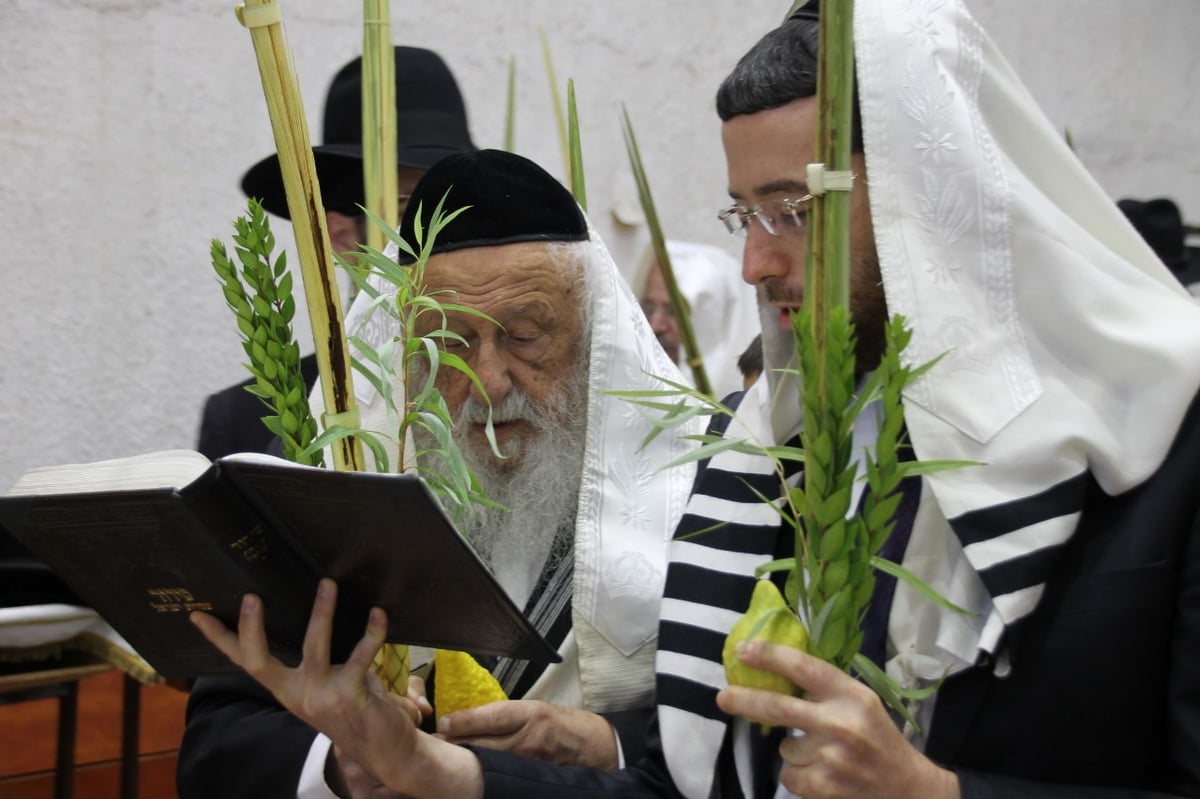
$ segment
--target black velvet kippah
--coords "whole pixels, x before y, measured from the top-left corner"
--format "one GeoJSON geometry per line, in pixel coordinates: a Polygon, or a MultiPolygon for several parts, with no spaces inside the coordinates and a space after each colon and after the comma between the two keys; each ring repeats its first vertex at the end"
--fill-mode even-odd
{"type": "MultiPolygon", "coordinates": [[[[427,232],[434,209],[445,194],[444,213],[470,206],[438,233],[432,250],[433,254],[469,248],[533,241],[581,241],[589,239],[586,221],[577,203],[564,186],[539,166],[526,158],[501,150],[480,150],[447,156],[430,168],[417,184],[408,202],[400,227],[400,236],[416,250],[414,231],[417,209],[421,207],[421,227],[427,232]]],[[[401,252],[401,263],[412,261],[401,252]]]]}

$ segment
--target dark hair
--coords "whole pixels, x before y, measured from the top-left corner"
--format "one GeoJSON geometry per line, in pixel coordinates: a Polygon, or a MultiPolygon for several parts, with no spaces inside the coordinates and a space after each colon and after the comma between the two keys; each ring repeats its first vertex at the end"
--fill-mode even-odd
{"type": "MultiPolygon", "coordinates": [[[[817,73],[819,38],[818,24],[815,20],[793,18],[767,33],[744,55],[718,88],[716,99],[716,110],[721,121],[783,106],[795,100],[815,96],[817,89],[817,73]]],[[[862,152],[862,137],[857,92],[855,88],[852,114],[853,150],[862,152]]]]}
{"type": "Polygon", "coordinates": [[[743,377],[757,376],[763,369],[763,353],[762,334],[758,333],[737,359],[737,365],[743,377]]]}

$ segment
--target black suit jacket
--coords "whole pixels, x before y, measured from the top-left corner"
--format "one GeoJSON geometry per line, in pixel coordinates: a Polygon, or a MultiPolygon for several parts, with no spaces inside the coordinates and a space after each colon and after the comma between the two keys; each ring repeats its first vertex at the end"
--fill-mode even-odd
{"type": "MultiPolygon", "coordinates": [[[[283,708],[266,689],[250,678],[241,675],[199,678],[192,688],[187,708],[186,726],[180,748],[176,779],[179,797],[186,799],[294,799],[301,772],[316,732],[283,708]]],[[[627,762],[637,762],[644,756],[645,730],[653,711],[647,708],[600,714],[613,725],[619,737],[627,762]]]]}
{"type": "MultiPolygon", "coordinates": [[[[211,460],[238,452],[268,452],[275,437],[260,420],[271,413],[261,399],[247,391],[246,387],[255,383],[252,378],[238,384],[230,386],[207,397],[204,406],[198,435],[197,450],[211,460]]],[[[318,376],[315,353],[301,358],[300,367],[306,385],[313,386],[318,376]]]]}
{"type": "MultiPolygon", "coordinates": [[[[1156,474],[1134,490],[1109,498],[1093,482],[1082,518],[1036,611],[1011,640],[1012,670],[1000,679],[988,663],[948,680],[938,693],[925,753],[958,774],[964,799],[1141,799],[1200,796],[1200,400],[1196,400],[1184,421],[1169,455],[1156,474]]],[[[575,797],[602,793],[607,796],[677,796],[667,776],[653,723],[646,756],[634,769],[617,774],[559,767],[476,749],[485,769],[486,797],[575,797]]],[[[777,740],[753,736],[759,767],[755,795],[769,799],[774,794],[777,740]]],[[[719,779],[723,798],[740,795],[732,780],[719,779]]]]}
{"type": "Polygon", "coordinates": [[[1159,471],[1143,485],[1118,497],[1107,497],[1094,482],[1078,529],[1030,622],[1012,637],[1012,673],[1001,680],[982,667],[949,680],[939,692],[926,753],[958,770],[965,797],[1152,796],[1152,791],[1188,797],[1200,794],[1200,404],[1194,402],[1171,452],[1159,471]],[[1105,785],[1110,792],[1062,785],[1105,785]]]}

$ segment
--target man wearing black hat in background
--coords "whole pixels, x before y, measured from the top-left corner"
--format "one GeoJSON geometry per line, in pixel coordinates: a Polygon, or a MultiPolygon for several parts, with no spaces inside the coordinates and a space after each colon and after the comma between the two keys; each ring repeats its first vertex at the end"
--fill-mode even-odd
{"type": "MultiPolygon", "coordinates": [[[[610,768],[638,757],[653,704],[654,653],[667,541],[685,505],[694,468],[663,469],[693,446],[677,435],[663,435],[641,448],[652,427],[607,390],[655,388],[651,374],[683,379],[665,355],[618,270],[568,191],[536,164],[512,153],[484,150],[447,157],[429,170],[415,189],[399,231],[411,243],[418,207],[427,231],[432,210],[445,194],[447,209],[466,208],[439,233],[425,272],[427,291],[485,314],[497,322],[459,311],[447,312],[447,327],[466,341],[444,343],[469,364],[479,383],[445,367],[436,382],[454,421],[453,436],[484,493],[503,508],[480,508],[462,532],[515,602],[562,657],[562,663],[546,665],[503,659],[486,663],[512,700],[444,716],[438,730],[450,740],[484,745],[561,762],[610,768]],[[502,458],[491,452],[486,431],[489,409],[502,458]]],[[[245,676],[200,678],[195,685],[180,753],[178,781],[181,797],[292,797],[323,797],[343,779],[356,797],[372,783],[359,767],[245,676]]],[[[371,313],[372,299],[362,293],[346,314],[346,327],[377,348],[398,333],[391,315],[371,313]]],[[[384,398],[364,379],[355,385],[362,428],[383,431],[396,429],[384,398]]],[[[429,452],[438,446],[418,427],[413,432],[416,453],[429,452]]],[[[428,652],[413,649],[414,669],[428,659],[428,652]]],[[[417,455],[422,468],[437,469],[437,459],[417,455]]],[[[396,541],[403,546],[404,521],[396,520],[396,541]]],[[[391,395],[402,396],[403,382],[396,377],[391,395]]]]}
{"type": "MultiPolygon", "coordinates": [[[[295,671],[268,661],[261,642],[262,605],[245,605],[240,638],[199,617],[208,637],[394,790],[418,797],[572,797],[597,795],[835,799],[1116,799],[1200,797],[1200,494],[1200,311],[1084,169],[961,2],[858,1],[853,4],[859,128],[850,194],[851,309],[858,333],[857,366],[872,369],[887,315],[904,314],[914,332],[904,360],[913,366],[941,358],[902,398],[906,435],[918,460],[963,460],[977,465],[924,475],[903,492],[889,544],[900,544],[893,557],[968,614],[945,609],[905,583],[873,596],[882,626],[863,620],[864,652],[906,689],[938,688],[911,706],[919,725],[899,725],[866,685],[795,647],[754,640],[736,653],[742,664],[786,676],[796,694],[727,686],[721,644],[756,586],[754,568],[791,554],[795,531],[762,513],[761,492],[781,491],[771,463],[729,450],[713,456],[672,544],[660,624],[656,718],[646,760],[625,773],[567,770],[478,748],[465,750],[414,730],[409,706],[385,702],[364,680],[368,652],[381,638],[382,618],[369,625],[360,656],[334,669],[315,652],[295,671]],[[749,718],[775,728],[763,736],[749,718]]],[[[717,93],[732,204],[719,214],[731,231],[746,236],[742,276],[759,288],[766,370],[740,403],[737,422],[760,441],[791,442],[801,421],[790,314],[803,301],[807,211],[815,173],[817,14],[813,2],[751,48],[717,93]]],[[[325,592],[314,605],[312,640],[327,639],[334,594],[325,592]]]]}
{"type": "MultiPolygon", "coordinates": [[[[403,214],[408,195],[427,169],[446,155],[475,149],[470,137],[464,103],[455,79],[439,55],[426,49],[396,45],[395,54],[399,214],[403,214]]],[[[365,204],[363,165],[361,99],[361,57],[357,57],[341,68],[330,83],[324,111],[323,144],[312,147],[332,251],[350,260],[366,237],[366,217],[360,206],[365,204]]],[[[236,452],[267,452],[275,436],[260,421],[268,412],[261,399],[245,390],[252,379],[210,395],[205,401],[196,448],[210,460],[236,452]]],[[[290,219],[278,156],[273,154],[248,169],[240,185],[247,196],[259,199],[267,212],[290,219]]],[[[311,386],[318,376],[315,354],[301,359],[301,370],[306,383],[311,386]]]]}

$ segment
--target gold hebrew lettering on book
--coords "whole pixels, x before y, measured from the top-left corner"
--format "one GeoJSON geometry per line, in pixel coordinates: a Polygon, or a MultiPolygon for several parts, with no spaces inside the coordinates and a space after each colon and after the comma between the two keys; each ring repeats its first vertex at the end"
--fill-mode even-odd
{"type": "Polygon", "coordinates": [[[213,608],[212,603],[199,601],[186,588],[157,588],[147,590],[150,608],[159,613],[174,613],[189,612],[198,610],[210,612],[213,608]]]}
{"type": "Polygon", "coordinates": [[[253,562],[265,558],[268,552],[269,544],[268,538],[260,524],[255,524],[248,532],[231,544],[231,548],[240,554],[248,562],[253,562]]]}

